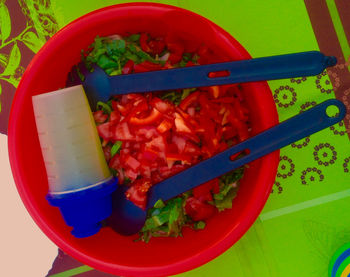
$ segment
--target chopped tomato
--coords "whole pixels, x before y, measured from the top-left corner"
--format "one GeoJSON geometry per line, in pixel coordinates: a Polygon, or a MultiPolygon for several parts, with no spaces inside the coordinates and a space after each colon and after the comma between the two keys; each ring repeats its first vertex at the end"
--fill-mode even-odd
{"type": "Polygon", "coordinates": [[[136,180],[133,184],[126,192],[126,197],[136,205],[143,209],[145,209],[147,200],[147,193],[152,184],[149,180],[141,179],[140,180],[136,180]]]}
{"type": "Polygon", "coordinates": [[[167,119],[164,119],[157,127],[157,131],[161,133],[164,133],[171,129],[171,128],[173,125],[173,123],[167,119]]]}
{"type": "Polygon", "coordinates": [[[148,44],[149,36],[147,33],[141,33],[139,41],[140,43],[141,49],[146,52],[150,52],[151,50],[151,49],[148,44]]]}
{"type": "Polygon", "coordinates": [[[113,124],[115,124],[119,122],[120,118],[121,117],[119,112],[116,110],[115,110],[111,112],[109,121],[113,124]]]}
{"type": "Polygon", "coordinates": [[[175,115],[175,121],[176,131],[179,132],[188,133],[192,134],[193,132],[190,128],[185,122],[183,118],[180,114],[176,112],[175,115]]]}
{"type": "Polygon", "coordinates": [[[129,60],[124,66],[122,69],[122,73],[124,74],[128,74],[132,73],[132,72],[134,68],[134,62],[131,60],[129,60]]]}
{"type": "Polygon", "coordinates": [[[183,110],[185,110],[191,105],[197,101],[200,94],[201,93],[197,90],[198,91],[193,92],[190,94],[183,100],[181,102],[179,105],[179,107],[183,110]]]}
{"type": "Polygon", "coordinates": [[[105,113],[101,110],[99,110],[93,113],[93,115],[94,119],[96,123],[103,123],[108,119],[108,115],[107,114],[103,114],[105,113]]]}
{"type": "Polygon", "coordinates": [[[124,165],[129,168],[136,172],[139,168],[141,164],[140,163],[140,162],[130,155],[127,155],[127,157],[125,159],[124,165]]]}
{"type": "Polygon", "coordinates": [[[107,141],[111,140],[113,135],[112,130],[111,122],[108,122],[101,124],[97,126],[97,130],[100,137],[107,141]]]}
{"type": "Polygon", "coordinates": [[[165,43],[163,39],[159,39],[155,40],[151,40],[148,44],[150,48],[151,53],[153,54],[157,54],[158,55],[162,53],[165,47],[165,43]]]}
{"type": "Polygon", "coordinates": [[[216,99],[217,98],[218,98],[220,94],[220,90],[219,86],[211,86],[210,88],[209,86],[209,91],[212,97],[216,99]]]}
{"type": "Polygon", "coordinates": [[[215,214],[217,210],[215,206],[211,205],[199,200],[194,197],[189,197],[186,201],[185,210],[188,215],[195,221],[198,221],[207,219],[211,217],[215,214]]]}
{"type": "Polygon", "coordinates": [[[135,116],[130,118],[130,123],[136,125],[143,125],[155,123],[158,119],[160,119],[162,115],[157,109],[153,108],[151,112],[146,116],[142,118],[137,117],[135,116]]]}
{"type": "Polygon", "coordinates": [[[131,133],[128,125],[127,122],[122,122],[118,124],[117,125],[114,132],[114,139],[117,140],[124,141],[131,140],[135,140],[135,135],[134,137],[131,133]]]}

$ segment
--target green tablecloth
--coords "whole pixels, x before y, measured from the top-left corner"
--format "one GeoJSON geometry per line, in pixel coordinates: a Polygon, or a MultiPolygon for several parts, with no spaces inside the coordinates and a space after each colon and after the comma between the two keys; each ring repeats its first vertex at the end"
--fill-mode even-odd
{"type": "MultiPolygon", "coordinates": [[[[239,242],[219,257],[205,265],[192,271],[182,274],[182,276],[267,276],[301,277],[326,276],[328,264],[333,253],[343,244],[350,241],[350,175],[349,171],[350,149],[349,138],[343,122],[296,143],[281,150],[281,160],[273,191],[263,211],[255,224],[239,242]]],[[[306,4],[300,0],[270,0],[266,1],[250,0],[223,0],[219,1],[199,0],[179,0],[177,1],[152,1],[179,6],[191,10],[208,18],[229,32],[255,57],[319,49],[319,45],[314,33],[306,4]]],[[[22,42],[33,51],[37,51],[42,41],[75,18],[100,7],[132,1],[100,0],[50,0],[21,0],[27,5],[29,12],[46,14],[47,26],[35,19],[33,25],[46,26],[40,35],[40,27],[35,28],[37,36],[29,33],[22,42]]],[[[333,87],[328,75],[325,73],[315,77],[273,81],[269,83],[275,99],[280,119],[283,120],[326,99],[335,97],[333,87]]],[[[330,11],[343,58],[342,68],[346,70],[345,59],[350,54],[349,45],[335,4],[334,0],[320,1],[330,11]]],[[[90,267],[80,266],[75,269],[50,276],[64,276],[91,271],[90,267]]],[[[344,88],[339,85],[342,81],[335,73],[332,80],[335,87],[346,91],[350,86],[344,88]]],[[[0,74],[0,84],[7,82],[5,77],[0,74]]],[[[5,19],[4,12],[0,13],[0,18],[5,19]]],[[[342,100],[349,100],[347,93],[342,100]]],[[[2,26],[1,29],[4,34],[6,28],[2,26]]],[[[2,57],[0,43],[0,63],[2,57]]],[[[93,276],[99,276],[95,270],[93,276]]]]}

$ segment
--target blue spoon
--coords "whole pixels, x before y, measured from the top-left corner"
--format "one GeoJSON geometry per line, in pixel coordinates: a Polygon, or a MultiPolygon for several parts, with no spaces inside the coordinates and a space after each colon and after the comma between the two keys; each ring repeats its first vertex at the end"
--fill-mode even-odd
{"type": "Polygon", "coordinates": [[[331,56],[326,56],[320,52],[316,51],[306,52],[244,60],[189,67],[125,75],[109,76],[99,67],[95,65],[92,73],[81,63],[70,72],[67,81],[67,86],[72,86],[82,83],[92,108],[96,107],[96,102],[101,101],[106,102],[112,95],[167,90],[174,89],[191,88],[238,83],[308,76],[320,74],[326,68],[335,65],[337,61],[335,57],[331,56]],[[210,72],[226,71],[229,76],[221,77],[209,77],[210,72]],[[83,83],[79,76],[85,76],[83,83]]]}
{"type": "Polygon", "coordinates": [[[334,99],[326,101],[269,129],[236,145],[169,178],[151,187],[148,193],[148,199],[146,210],[144,210],[135,205],[125,197],[125,192],[128,186],[119,186],[113,196],[113,210],[112,214],[108,220],[110,226],[117,232],[123,235],[131,235],[137,233],[144,225],[148,209],[153,207],[157,200],[161,199],[165,201],[208,181],[281,148],[330,126],[342,120],[346,113],[345,105],[340,101],[334,99]],[[332,106],[336,106],[339,111],[337,115],[333,117],[328,116],[326,110],[332,106]],[[248,154],[236,160],[230,160],[230,156],[245,150],[248,154]]]}

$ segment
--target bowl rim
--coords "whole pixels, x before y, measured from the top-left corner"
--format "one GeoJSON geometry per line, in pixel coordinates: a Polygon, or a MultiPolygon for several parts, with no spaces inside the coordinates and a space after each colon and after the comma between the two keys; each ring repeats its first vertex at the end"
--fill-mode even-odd
{"type": "MultiPolygon", "coordinates": [[[[55,233],[43,219],[38,211],[31,202],[28,194],[23,185],[20,169],[16,155],[16,142],[19,138],[16,134],[16,118],[24,101],[23,93],[30,83],[30,77],[28,72],[39,69],[40,60],[46,57],[58,41],[62,40],[71,29],[77,28],[76,24],[94,17],[104,11],[125,8],[133,8],[137,7],[146,8],[154,7],[171,9],[184,12],[208,23],[233,45],[241,53],[248,58],[252,58],[249,54],[238,41],[237,41],[226,31],[211,21],[200,15],[185,9],[170,5],[155,3],[145,3],[137,2],[135,3],[127,3],[108,6],[91,12],[76,19],[57,32],[39,51],[34,57],[28,66],[21,80],[17,89],[12,103],[9,121],[8,134],[8,149],[11,168],[17,189],[22,200],[26,208],[33,219],[43,232],[60,248],[65,252],[83,263],[92,266],[93,268],[114,274],[125,275],[152,276],[172,275],[187,271],[203,265],[221,254],[229,248],[241,238],[248,230],[258,217],[268,198],[276,176],[279,160],[279,150],[276,151],[264,157],[265,162],[269,164],[269,170],[266,174],[265,178],[267,179],[265,193],[255,204],[254,211],[241,223],[241,227],[235,232],[231,232],[224,238],[195,256],[169,264],[160,266],[144,267],[134,267],[104,262],[89,256],[74,248],[55,233]]],[[[257,82],[253,84],[261,90],[271,90],[266,82],[257,82]]],[[[274,124],[278,124],[278,119],[277,108],[272,111],[274,124]]]]}

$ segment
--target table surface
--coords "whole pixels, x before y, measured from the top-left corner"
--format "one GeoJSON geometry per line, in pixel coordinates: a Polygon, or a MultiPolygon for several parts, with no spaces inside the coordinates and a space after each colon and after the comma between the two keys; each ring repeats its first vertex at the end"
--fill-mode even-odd
{"type": "MultiPolygon", "coordinates": [[[[350,183],[349,162],[350,158],[349,125],[350,116],[348,112],[345,121],[286,147],[281,150],[281,159],[272,193],[263,211],[253,226],[239,242],[219,257],[201,267],[180,275],[189,277],[196,276],[306,276],[311,277],[326,276],[330,259],[334,252],[345,243],[350,241],[350,222],[349,211],[350,183]]],[[[194,0],[152,1],[171,4],[191,10],[208,18],[229,32],[255,57],[313,50],[318,50],[338,58],[338,66],[314,77],[269,81],[281,121],[329,98],[337,98],[349,106],[350,78],[348,59],[350,55],[350,2],[345,0],[272,0],[268,1],[248,0],[221,0],[219,5],[214,1],[194,0]]],[[[34,54],[50,36],[77,17],[104,6],[132,1],[85,0],[83,6],[79,0],[20,0],[0,1],[1,32],[3,39],[0,43],[0,67],[6,67],[5,72],[0,73],[0,132],[6,134],[8,113],[15,89],[25,68],[34,54]]],[[[1,134],[0,146],[1,178],[1,217],[12,227],[1,231],[1,245],[6,245],[1,258],[1,271],[10,276],[49,276],[113,276],[92,269],[82,264],[60,251],[45,237],[30,218],[16,192],[8,163],[6,136],[1,134]],[[15,212],[9,216],[6,211],[10,205],[15,212]]]]}

